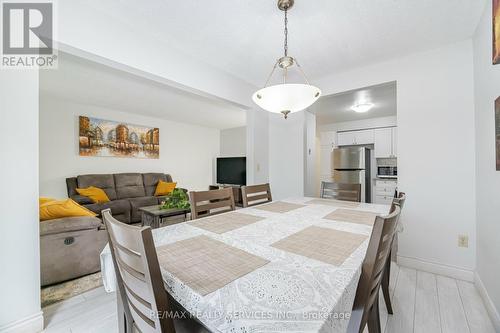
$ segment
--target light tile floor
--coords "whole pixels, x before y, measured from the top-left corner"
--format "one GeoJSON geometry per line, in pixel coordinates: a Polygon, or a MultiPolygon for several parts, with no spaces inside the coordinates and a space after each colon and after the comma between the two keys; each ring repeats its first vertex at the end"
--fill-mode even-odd
{"type": "MultiPolygon", "coordinates": [[[[436,333],[458,333],[462,332],[481,333],[496,333],[480,296],[472,283],[467,282],[403,267],[399,268],[394,264],[391,274],[391,291],[393,302],[394,315],[388,315],[381,296],[381,311],[382,331],[386,333],[436,333]]],[[[51,305],[43,309],[47,333],[69,332],[74,333],[82,332],[109,333],[117,332],[116,305],[116,293],[106,293],[102,287],[74,297],[63,302],[51,305]]]]}

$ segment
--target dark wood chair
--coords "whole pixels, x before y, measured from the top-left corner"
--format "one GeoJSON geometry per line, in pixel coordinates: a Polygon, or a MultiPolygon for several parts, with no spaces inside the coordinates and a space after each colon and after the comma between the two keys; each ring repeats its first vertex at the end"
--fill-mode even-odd
{"type": "Polygon", "coordinates": [[[137,227],[122,223],[112,217],[110,208],[102,211],[102,215],[109,237],[109,244],[113,260],[118,286],[118,311],[120,332],[164,333],[199,332],[209,332],[204,326],[193,318],[173,318],[172,314],[177,310],[179,314],[186,313],[166,292],[150,227],[137,227]]]}
{"type": "MultiPolygon", "coordinates": [[[[397,260],[398,238],[398,234],[397,229],[393,237],[391,247],[391,251],[389,256],[387,259],[386,267],[384,273],[382,281],[382,289],[385,302],[387,310],[389,314],[393,314],[392,301],[391,303],[390,296],[389,288],[390,282],[390,274],[392,262],[397,260]]],[[[391,212],[395,211],[395,207],[399,207],[402,211],[406,198],[406,194],[403,192],[399,192],[398,196],[394,198],[391,207],[391,212]]],[[[398,219],[397,228],[399,225],[399,217],[398,219]]]]}
{"type": "Polygon", "coordinates": [[[243,207],[248,207],[258,205],[264,203],[271,202],[272,200],[270,185],[268,183],[264,184],[247,186],[242,186],[241,188],[243,207]]]}
{"type": "Polygon", "coordinates": [[[381,332],[380,322],[379,301],[379,291],[387,260],[390,254],[392,239],[395,232],[400,212],[400,208],[396,206],[393,212],[385,217],[377,216],[372,232],[365,258],[363,262],[361,275],[357,289],[348,329],[348,333],[362,333],[367,324],[370,333],[377,333],[381,332]]]}
{"type": "Polygon", "coordinates": [[[349,184],[330,182],[326,182],[322,181],[321,184],[321,198],[330,199],[342,200],[346,201],[361,202],[361,184],[349,184]]]}
{"type": "Polygon", "coordinates": [[[200,217],[203,217],[235,210],[235,204],[232,187],[217,190],[201,191],[196,192],[194,191],[190,192],[191,216],[192,219],[196,219],[200,217]]]}

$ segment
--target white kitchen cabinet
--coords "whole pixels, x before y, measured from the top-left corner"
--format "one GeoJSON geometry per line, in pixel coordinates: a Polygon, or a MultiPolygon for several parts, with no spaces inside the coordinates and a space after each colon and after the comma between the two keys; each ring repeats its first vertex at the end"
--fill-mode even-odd
{"type": "Polygon", "coordinates": [[[363,131],[358,131],[354,132],[355,134],[355,140],[357,145],[373,144],[374,142],[374,131],[372,130],[361,130],[363,131]]]}
{"type": "Polygon", "coordinates": [[[355,145],[355,134],[352,132],[339,132],[337,138],[337,145],[340,146],[355,145]]]}
{"type": "Polygon", "coordinates": [[[380,204],[391,204],[397,187],[397,180],[383,180],[377,179],[375,182],[375,203],[380,204]]]}
{"type": "Polygon", "coordinates": [[[391,158],[397,156],[396,150],[397,134],[397,127],[392,127],[390,128],[382,128],[374,130],[374,144],[375,152],[374,154],[376,158],[391,158]]]}
{"type": "Polygon", "coordinates": [[[375,198],[375,204],[381,204],[388,205],[392,204],[393,199],[393,195],[382,196],[376,195],[375,198]]]}
{"type": "Polygon", "coordinates": [[[362,130],[360,131],[350,131],[342,132],[338,133],[337,138],[337,145],[340,146],[359,145],[374,144],[374,134],[373,130],[362,130]]]}
{"type": "Polygon", "coordinates": [[[321,132],[320,135],[320,145],[323,146],[329,146],[331,147],[335,145],[336,144],[336,140],[337,134],[336,136],[336,131],[329,131],[327,132],[321,132]]]}
{"type": "Polygon", "coordinates": [[[392,148],[393,152],[392,153],[394,157],[397,157],[397,137],[398,131],[397,127],[393,127],[395,128],[392,128],[392,148]]]}

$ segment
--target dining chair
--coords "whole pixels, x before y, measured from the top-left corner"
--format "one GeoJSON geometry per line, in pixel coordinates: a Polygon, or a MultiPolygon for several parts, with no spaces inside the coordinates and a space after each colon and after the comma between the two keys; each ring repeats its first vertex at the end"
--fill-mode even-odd
{"type": "Polygon", "coordinates": [[[272,200],[270,185],[268,183],[264,184],[247,186],[242,186],[241,188],[243,207],[248,207],[258,205],[264,203],[271,202],[272,200]]]}
{"type": "Polygon", "coordinates": [[[398,219],[401,211],[397,205],[392,212],[386,217],[377,216],[374,224],[368,246],[367,252],[362,265],[362,269],[348,326],[348,333],[362,333],[367,324],[369,333],[380,333],[379,291],[387,260],[390,254],[392,239],[396,229],[398,219]]]}
{"type": "Polygon", "coordinates": [[[351,184],[343,183],[329,182],[321,181],[321,198],[342,200],[346,201],[361,202],[361,184],[351,184]]]}
{"type": "MultiPolygon", "coordinates": [[[[381,286],[382,286],[383,295],[387,310],[389,314],[393,314],[392,301],[391,303],[390,296],[389,288],[390,282],[390,273],[391,269],[392,261],[397,261],[398,240],[399,222],[399,216],[398,219],[396,229],[393,237],[391,247],[390,254],[387,259],[386,267],[384,273],[381,286]]],[[[391,212],[395,211],[395,207],[399,207],[401,211],[402,211],[406,198],[406,194],[403,192],[399,192],[398,196],[393,199],[391,206],[391,212]]]]}
{"type": "Polygon", "coordinates": [[[102,211],[102,216],[108,233],[109,243],[116,275],[119,294],[117,295],[119,324],[120,332],[165,333],[176,333],[209,332],[204,326],[193,318],[171,315],[187,313],[168,294],[164,285],[150,227],[138,227],[125,224],[112,217],[110,208],[102,211]]]}
{"type": "Polygon", "coordinates": [[[233,190],[230,186],[222,189],[205,191],[190,191],[191,217],[193,219],[222,213],[235,210],[235,203],[233,194],[233,190]]]}

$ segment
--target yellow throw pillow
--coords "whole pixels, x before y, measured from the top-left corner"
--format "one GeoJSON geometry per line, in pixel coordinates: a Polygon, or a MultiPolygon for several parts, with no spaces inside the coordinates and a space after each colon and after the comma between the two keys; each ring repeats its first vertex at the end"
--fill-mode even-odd
{"type": "Polygon", "coordinates": [[[56,200],[45,203],[40,206],[40,220],[43,221],[66,217],[89,216],[98,216],[95,213],[80,205],[71,199],[65,200],[56,200]]]}
{"type": "Polygon", "coordinates": [[[44,204],[48,202],[55,201],[56,199],[45,197],[39,197],[39,205],[40,205],[44,204]]]}
{"type": "Polygon", "coordinates": [[[160,196],[169,195],[175,188],[177,184],[176,182],[165,182],[161,180],[159,180],[155,192],[154,196],[160,196]]]}
{"type": "Polygon", "coordinates": [[[105,203],[110,201],[110,200],[107,195],[102,189],[96,187],[90,186],[92,187],[84,188],[83,189],[77,188],[76,190],[80,195],[85,196],[89,198],[95,203],[105,203]]]}

